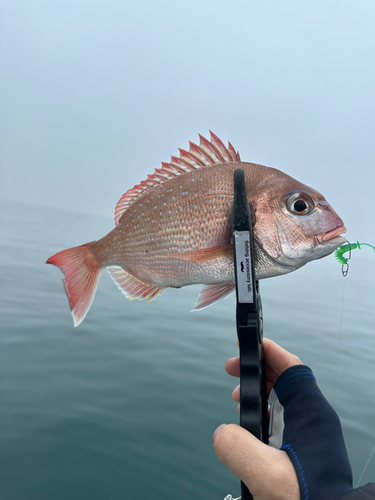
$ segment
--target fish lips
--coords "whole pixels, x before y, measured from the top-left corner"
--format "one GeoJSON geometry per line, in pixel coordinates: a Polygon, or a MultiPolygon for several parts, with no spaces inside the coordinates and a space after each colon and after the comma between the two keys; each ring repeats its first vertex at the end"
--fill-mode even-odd
{"type": "Polygon", "coordinates": [[[329,242],[330,244],[334,244],[338,243],[338,247],[339,246],[347,240],[345,238],[341,236],[341,234],[346,232],[347,230],[345,226],[340,226],[336,228],[327,232],[316,235],[316,237],[319,243],[322,244],[329,242]]]}
{"type": "Polygon", "coordinates": [[[347,241],[345,237],[341,236],[341,234],[346,232],[346,226],[340,226],[336,228],[325,233],[322,233],[316,236],[316,237],[321,249],[324,250],[324,254],[320,258],[325,257],[333,252],[342,245],[346,243],[347,241]]]}

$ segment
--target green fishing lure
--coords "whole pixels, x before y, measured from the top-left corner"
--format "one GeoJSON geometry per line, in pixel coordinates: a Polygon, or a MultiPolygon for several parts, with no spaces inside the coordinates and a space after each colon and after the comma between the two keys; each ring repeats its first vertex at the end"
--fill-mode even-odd
{"type": "Polygon", "coordinates": [[[342,272],[343,276],[347,276],[349,268],[348,260],[351,258],[351,251],[357,248],[359,249],[363,246],[367,246],[371,248],[375,251],[375,247],[369,244],[365,243],[359,243],[358,241],[355,243],[348,243],[338,248],[334,253],[335,257],[342,266],[342,272]],[[350,252],[348,258],[344,257],[344,253],[350,252]]]}

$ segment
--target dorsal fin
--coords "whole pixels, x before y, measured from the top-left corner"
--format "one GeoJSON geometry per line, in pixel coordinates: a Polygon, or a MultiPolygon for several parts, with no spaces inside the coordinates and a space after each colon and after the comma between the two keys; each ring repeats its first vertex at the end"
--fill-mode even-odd
{"type": "Polygon", "coordinates": [[[241,161],[239,152],[236,152],[232,145],[228,141],[228,149],[215,134],[210,131],[211,142],[199,134],[200,140],[200,146],[190,142],[189,152],[179,148],[180,154],[179,158],[172,156],[170,163],[162,163],[161,169],[156,169],[152,175],[148,175],[146,179],[126,192],[120,199],[117,204],[115,210],[115,224],[118,225],[120,219],[123,214],[132,203],[147,190],[168,180],[179,175],[215,164],[241,161]]]}

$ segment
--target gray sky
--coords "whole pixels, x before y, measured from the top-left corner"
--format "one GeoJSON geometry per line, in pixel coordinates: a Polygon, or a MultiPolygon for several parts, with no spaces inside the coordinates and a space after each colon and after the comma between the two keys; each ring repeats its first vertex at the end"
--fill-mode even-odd
{"type": "Polygon", "coordinates": [[[198,132],[207,136],[210,128],[225,142],[230,140],[243,159],[278,168],[322,192],[347,224],[349,239],[375,243],[373,205],[375,182],[375,2],[371,0],[326,0],[196,1],[182,2],[175,0],[146,1],[78,0],[3,0],[1,8],[1,198],[112,216],[118,198],[181,148],[187,148],[189,140],[198,141],[198,132]]]}

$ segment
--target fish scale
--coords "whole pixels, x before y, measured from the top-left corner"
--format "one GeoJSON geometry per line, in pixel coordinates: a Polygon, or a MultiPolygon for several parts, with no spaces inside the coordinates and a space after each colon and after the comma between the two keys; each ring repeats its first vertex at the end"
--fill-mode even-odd
{"type": "Polygon", "coordinates": [[[234,289],[234,275],[230,217],[233,199],[233,171],[238,168],[244,168],[246,183],[246,194],[252,211],[255,241],[255,272],[258,279],[289,273],[310,261],[329,254],[343,243],[343,238],[339,236],[345,229],[342,222],[321,194],[277,169],[242,161],[230,142],[227,149],[215,134],[211,133],[211,142],[200,135],[200,146],[190,143],[190,151],[180,150],[180,158],[172,156],[170,163],[164,163],[143,181],[125,193],[115,207],[115,229],[99,240],[54,254],[47,262],[58,266],[66,276],[63,281],[76,327],[82,321],[91,305],[101,272],[106,267],[119,288],[129,299],[152,300],[161,295],[167,287],[180,287],[192,284],[203,284],[195,309],[201,309],[230,294],[234,289]]]}
{"type": "MultiPolygon", "coordinates": [[[[229,208],[233,195],[233,188],[230,184],[230,178],[233,174],[233,168],[223,164],[220,170],[228,179],[227,187],[224,191],[220,185],[207,189],[207,182],[211,172],[206,172],[197,179],[192,191],[184,187],[191,182],[190,177],[195,174],[184,174],[183,179],[177,178],[166,181],[170,191],[162,198],[163,202],[155,202],[155,198],[159,196],[158,192],[165,188],[164,184],[153,189],[153,202],[148,204],[146,198],[151,196],[146,192],[133,206],[133,211],[125,212],[120,220],[119,224],[112,232],[97,243],[106,245],[107,237],[109,241],[118,231],[125,231],[128,237],[128,241],[123,241],[122,246],[125,253],[132,251],[137,252],[144,252],[144,242],[148,240],[152,244],[148,250],[151,255],[182,249],[186,251],[200,248],[198,243],[207,243],[208,247],[214,246],[223,242],[230,243],[230,236],[229,221],[227,229],[223,227],[223,221],[229,218],[229,208]],[[134,219],[140,211],[143,215],[138,219],[134,219]],[[170,240],[166,240],[164,232],[168,232],[170,240]],[[217,224],[219,231],[215,230],[217,224]],[[222,233],[225,233],[224,240],[222,233]]],[[[103,253],[103,259],[107,258],[103,253]]]]}
{"type": "Polygon", "coordinates": [[[233,197],[233,171],[235,166],[224,164],[217,167],[214,172],[187,173],[180,177],[169,180],[147,192],[132,205],[133,210],[124,213],[115,229],[101,240],[96,243],[92,250],[96,259],[106,265],[120,265],[126,262],[126,269],[146,282],[152,282],[162,286],[167,279],[169,286],[179,287],[195,283],[221,283],[223,271],[233,283],[233,267],[231,263],[231,255],[212,266],[206,266],[204,262],[182,262],[175,257],[170,259],[169,255],[230,244],[231,239],[230,224],[230,208],[233,197]],[[217,176],[217,181],[208,186],[211,174],[217,176]],[[123,233],[127,235],[126,239],[121,238],[123,233]]]}

